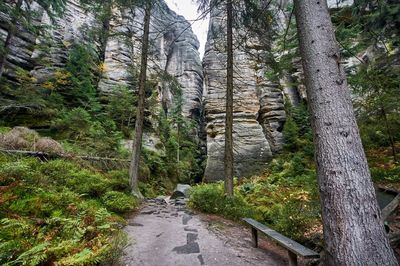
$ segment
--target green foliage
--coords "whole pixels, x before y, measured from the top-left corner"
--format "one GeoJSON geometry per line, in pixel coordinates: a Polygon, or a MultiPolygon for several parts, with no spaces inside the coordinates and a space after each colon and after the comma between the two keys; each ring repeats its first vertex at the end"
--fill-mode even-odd
{"type": "Polygon", "coordinates": [[[11,128],[7,127],[0,127],[0,134],[4,134],[9,132],[10,130],[11,132],[11,128]]]}
{"type": "Polygon", "coordinates": [[[119,213],[124,213],[130,211],[135,208],[137,203],[136,202],[132,197],[121,192],[115,191],[109,191],[102,197],[102,201],[105,206],[106,206],[108,210],[119,213]]]}
{"type": "Polygon", "coordinates": [[[279,158],[274,160],[275,168],[271,166],[271,170],[263,176],[254,178],[250,180],[246,180],[239,190],[246,195],[246,199],[257,212],[259,220],[269,225],[278,231],[290,237],[301,241],[305,241],[305,233],[320,222],[319,218],[319,202],[316,177],[315,171],[311,169],[305,169],[303,156],[297,154],[290,158],[279,158]]]}
{"type": "Polygon", "coordinates": [[[369,170],[371,170],[371,175],[374,181],[376,182],[380,182],[399,183],[400,181],[400,166],[396,166],[392,168],[373,167],[369,170]]]}
{"type": "Polygon", "coordinates": [[[65,98],[65,105],[72,107],[81,107],[95,111],[100,108],[96,96],[95,76],[97,69],[97,60],[95,51],[91,46],[74,44],[69,52],[69,57],[65,69],[69,76],[67,86],[58,86],[57,91],[65,98]]]}
{"type": "Polygon", "coordinates": [[[247,203],[242,195],[236,193],[233,197],[228,197],[224,195],[223,182],[218,182],[220,183],[198,185],[192,188],[190,192],[189,206],[193,208],[204,212],[223,215],[225,217],[237,220],[244,217],[253,217],[255,212],[251,209],[249,204],[247,203]]]}
{"type": "Polygon", "coordinates": [[[315,171],[306,166],[304,158],[304,154],[296,154],[292,156],[283,155],[273,160],[267,173],[261,176],[243,180],[235,187],[235,195],[232,199],[224,197],[223,183],[211,184],[204,184],[196,186],[191,190],[189,204],[193,208],[208,213],[219,214],[225,217],[237,220],[244,217],[252,217],[270,226],[288,237],[301,241],[307,241],[305,234],[321,223],[317,181],[315,171]]]}
{"type": "Polygon", "coordinates": [[[108,187],[112,190],[118,191],[129,192],[130,190],[129,185],[128,174],[128,170],[126,169],[124,170],[114,170],[107,172],[107,176],[110,182],[108,187]]]}
{"type": "Polygon", "coordinates": [[[396,153],[394,147],[396,142],[400,140],[399,132],[400,128],[399,120],[400,80],[398,73],[398,62],[399,54],[396,48],[399,44],[399,23],[398,14],[400,7],[399,1],[369,1],[361,0],[355,2],[353,6],[336,10],[333,14],[333,21],[336,27],[336,35],[342,49],[342,53],[345,58],[353,57],[358,59],[360,65],[354,66],[348,70],[348,80],[355,96],[353,100],[363,143],[366,149],[376,149],[382,146],[392,146],[392,154],[396,153]]]}
{"type": "Polygon", "coordinates": [[[60,116],[53,123],[53,129],[55,129],[59,138],[67,139],[71,142],[85,147],[85,152],[105,156],[117,156],[120,150],[121,134],[117,131],[115,123],[107,117],[101,118],[102,117],[93,118],[87,111],[82,108],[75,108],[69,111],[62,112],[60,116]]]}
{"type": "Polygon", "coordinates": [[[20,158],[0,155],[0,180],[2,192],[0,196],[0,264],[5,265],[47,265],[51,264],[64,265],[90,265],[102,263],[106,264],[115,259],[115,254],[120,254],[120,250],[126,243],[126,237],[122,233],[118,224],[125,222],[116,214],[122,214],[132,210],[137,206],[136,200],[130,195],[123,193],[126,189],[127,177],[117,171],[102,173],[87,169],[75,163],[62,160],[43,162],[33,158],[20,158]]]}
{"type": "Polygon", "coordinates": [[[398,133],[400,129],[399,117],[400,83],[400,78],[396,69],[384,64],[396,59],[393,57],[388,57],[384,56],[383,58],[378,58],[373,62],[359,67],[358,72],[351,76],[349,80],[354,92],[359,96],[355,101],[355,105],[358,115],[358,119],[362,133],[364,143],[368,148],[373,147],[378,147],[382,145],[389,146],[392,138],[395,141],[400,141],[400,135],[398,133]]]}
{"type": "Polygon", "coordinates": [[[307,240],[307,234],[317,226],[321,224],[318,188],[315,167],[313,160],[313,146],[308,112],[304,104],[296,107],[287,106],[288,117],[283,132],[285,139],[284,152],[273,159],[263,175],[239,181],[235,188],[235,199],[227,202],[223,194],[223,184],[206,184],[194,187],[190,195],[190,206],[203,212],[220,214],[229,218],[237,219],[245,217],[252,217],[266,224],[285,235],[302,242],[307,240]]]}
{"type": "Polygon", "coordinates": [[[300,150],[304,152],[307,157],[312,157],[314,152],[312,140],[312,136],[311,127],[309,119],[309,114],[306,105],[302,104],[296,107],[290,106],[286,106],[286,110],[288,115],[285,123],[283,132],[284,140],[284,147],[285,151],[292,152],[300,151],[300,150]]]}
{"type": "Polygon", "coordinates": [[[392,37],[394,36],[399,37],[400,19],[398,15],[400,12],[400,4],[397,0],[379,1],[357,0],[352,8],[352,12],[355,18],[355,23],[362,25],[365,29],[371,33],[376,32],[380,33],[385,37],[389,36],[392,37]]]}
{"type": "Polygon", "coordinates": [[[86,134],[88,134],[92,123],[92,120],[90,115],[85,109],[81,108],[76,108],[69,111],[66,111],[61,114],[60,117],[53,122],[55,124],[52,126],[65,136],[62,137],[69,139],[82,140],[88,137],[86,134]]]}
{"type": "Polygon", "coordinates": [[[294,121],[293,118],[289,117],[286,121],[285,123],[284,130],[284,145],[286,150],[293,151],[298,149],[298,143],[299,130],[297,125],[294,121]]]}
{"type": "Polygon", "coordinates": [[[139,183],[139,188],[142,193],[144,197],[154,197],[167,194],[174,189],[174,182],[172,181],[175,177],[169,175],[166,165],[166,159],[165,154],[148,150],[146,149],[142,149],[142,161],[139,172],[140,178],[143,182],[139,183]]]}
{"type": "Polygon", "coordinates": [[[0,104],[2,107],[0,113],[3,119],[0,123],[9,126],[33,125],[40,126],[44,124],[48,124],[48,120],[55,116],[62,100],[49,89],[35,84],[36,81],[29,71],[17,67],[15,71],[17,81],[20,83],[20,86],[15,86],[2,81],[0,81],[2,89],[0,92],[0,104]],[[31,118],[35,116],[35,120],[31,118]]]}
{"type": "Polygon", "coordinates": [[[162,144],[165,149],[164,165],[168,176],[175,182],[190,183],[202,176],[203,172],[203,168],[201,164],[202,159],[198,141],[194,138],[195,130],[195,121],[185,118],[182,114],[183,99],[182,98],[182,88],[178,81],[173,77],[167,74],[163,76],[164,83],[168,85],[169,90],[174,94],[174,102],[173,107],[167,114],[162,109],[159,113],[158,118],[158,132],[162,144]]]}
{"type": "Polygon", "coordinates": [[[110,117],[117,125],[119,130],[123,132],[124,136],[129,137],[131,136],[135,122],[136,114],[137,99],[136,95],[125,86],[116,87],[113,91],[107,98],[108,103],[105,108],[108,117],[110,117]]]}
{"type": "MultiPolygon", "coordinates": [[[[34,18],[38,18],[40,13],[32,6],[32,2],[28,0],[23,0],[14,2],[6,1],[2,1],[0,4],[0,11],[10,17],[9,21],[6,21],[6,28],[12,31],[16,31],[16,22],[30,30],[38,32],[42,29],[41,25],[36,25],[38,24],[32,22],[34,18]]],[[[66,0],[39,0],[34,3],[39,5],[47,14],[51,19],[54,19],[62,14],[64,10],[66,4],[66,0]]],[[[1,53],[6,51],[0,51],[1,53]]]]}

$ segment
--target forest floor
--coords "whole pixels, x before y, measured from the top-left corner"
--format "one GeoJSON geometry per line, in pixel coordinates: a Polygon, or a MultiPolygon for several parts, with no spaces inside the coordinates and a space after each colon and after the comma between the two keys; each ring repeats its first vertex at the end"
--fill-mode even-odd
{"type": "Polygon", "coordinates": [[[125,249],[120,262],[123,265],[165,266],[207,265],[229,266],[238,265],[287,265],[286,252],[277,246],[260,238],[260,249],[252,248],[250,229],[239,224],[224,219],[214,215],[207,215],[195,213],[187,208],[184,200],[173,200],[153,199],[146,201],[141,209],[131,217],[125,230],[128,234],[130,243],[125,249]]]}

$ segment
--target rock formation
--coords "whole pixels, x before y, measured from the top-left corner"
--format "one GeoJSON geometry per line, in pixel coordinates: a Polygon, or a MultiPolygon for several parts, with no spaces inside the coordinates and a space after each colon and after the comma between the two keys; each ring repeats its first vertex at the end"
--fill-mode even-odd
{"type": "MultiPolygon", "coordinates": [[[[78,0],[68,0],[63,16],[52,22],[45,14],[37,16],[36,21],[50,26],[46,36],[37,36],[21,28],[13,39],[9,54],[7,58],[6,77],[14,79],[16,66],[32,72],[39,83],[48,80],[58,68],[64,67],[67,60],[69,48],[75,43],[90,42],[98,53],[102,53],[99,42],[88,37],[91,29],[100,27],[100,23],[92,12],[85,9],[80,5],[78,0]]],[[[189,22],[169,9],[165,2],[160,2],[152,11],[151,45],[150,74],[157,74],[165,71],[176,78],[182,86],[183,98],[183,112],[186,116],[198,119],[201,113],[202,103],[203,77],[202,68],[198,51],[199,43],[192,31],[189,22]]],[[[104,53],[100,58],[104,58],[104,73],[100,80],[98,88],[101,92],[110,92],[116,86],[129,84],[131,77],[130,68],[138,65],[140,56],[141,23],[143,14],[140,10],[133,8],[128,8],[124,10],[113,9],[113,18],[110,23],[110,30],[104,53]]],[[[166,84],[159,84],[161,98],[169,100],[169,104],[172,104],[173,95],[166,84]]],[[[0,14],[0,39],[4,41],[6,37],[5,21],[9,19],[4,14],[0,14]]]]}
{"type": "MultiPolygon", "coordinates": [[[[234,124],[233,135],[234,141],[235,175],[239,177],[252,175],[262,170],[275,153],[281,149],[283,140],[282,135],[283,124],[286,117],[284,109],[283,95],[277,84],[270,82],[264,77],[267,53],[269,47],[257,38],[252,38],[234,50],[234,124]]],[[[205,174],[205,181],[219,180],[223,178],[224,134],[225,112],[226,57],[224,49],[225,35],[225,15],[222,8],[212,8],[208,37],[203,63],[205,76],[205,91],[204,96],[207,139],[207,163],[205,174]]]]}

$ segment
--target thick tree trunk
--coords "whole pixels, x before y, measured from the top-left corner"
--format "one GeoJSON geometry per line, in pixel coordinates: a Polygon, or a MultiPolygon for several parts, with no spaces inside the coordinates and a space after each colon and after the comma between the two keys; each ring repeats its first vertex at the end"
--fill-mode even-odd
{"type": "Polygon", "coordinates": [[[232,0],[227,0],[226,8],[227,10],[227,78],[226,101],[226,110],[225,133],[225,147],[224,164],[225,184],[224,186],[226,195],[231,196],[233,195],[233,160],[234,162],[233,153],[233,134],[232,136],[233,128],[233,31],[233,13],[232,0]]]}
{"type": "Polygon", "coordinates": [[[347,85],[346,77],[340,61],[340,56],[329,14],[326,0],[294,0],[302,60],[304,71],[314,137],[314,141],[323,220],[326,257],[323,265],[397,265],[393,251],[385,234],[375,193],[361,141],[352,106],[351,95],[347,85]]]}
{"type": "Polygon", "coordinates": [[[134,139],[133,146],[132,158],[129,170],[130,184],[132,191],[132,193],[137,195],[138,197],[142,197],[138,187],[139,171],[139,166],[142,143],[143,127],[144,118],[145,100],[145,90],[147,70],[147,62],[149,43],[149,32],[151,9],[151,4],[148,2],[145,8],[144,27],[144,31],[142,40],[141,63],[141,67],[139,80],[138,99],[138,103],[136,119],[134,139]]]}

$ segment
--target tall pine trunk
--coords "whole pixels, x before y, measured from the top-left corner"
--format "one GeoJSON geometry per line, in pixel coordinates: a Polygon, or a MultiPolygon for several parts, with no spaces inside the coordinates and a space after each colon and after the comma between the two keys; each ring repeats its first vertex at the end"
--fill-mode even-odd
{"type": "Polygon", "coordinates": [[[351,97],[343,67],[340,61],[340,55],[329,14],[326,0],[294,0],[295,9],[301,53],[313,130],[316,155],[317,172],[320,191],[326,255],[324,265],[398,265],[385,233],[374,189],[360,137],[352,105],[351,97]]]}
{"type": "MultiPolygon", "coordinates": [[[[0,55],[0,78],[2,77],[4,72],[8,54],[9,52],[9,47],[16,32],[16,27],[17,19],[15,16],[12,20],[10,25],[8,31],[3,47],[3,51],[0,55]]],[[[23,0],[19,0],[16,4],[15,8],[17,11],[17,13],[19,13],[23,2],[23,0]]]]}
{"type": "Polygon", "coordinates": [[[147,61],[149,45],[149,32],[150,24],[151,8],[151,4],[147,3],[145,7],[144,25],[144,29],[142,41],[141,60],[141,65],[139,81],[138,98],[138,102],[136,118],[135,131],[133,144],[133,148],[132,157],[129,170],[130,184],[133,195],[134,194],[141,198],[143,197],[140,192],[138,187],[139,171],[139,166],[142,143],[143,127],[144,118],[145,102],[145,90],[147,70],[147,61]]]}
{"type": "Polygon", "coordinates": [[[233,160],[234,162],[233,153],[233,134],[232,136],[233,128],[233,11],[232,0],[227,0],[226,6],[227,12],[227,78],[226,101],[226,110],[225,133],[225,145],[224,166],[225,182],[224,186],[226,195],[231,196],[233,195],[233,160]]]}

